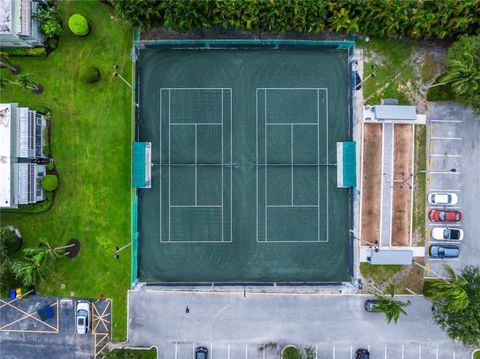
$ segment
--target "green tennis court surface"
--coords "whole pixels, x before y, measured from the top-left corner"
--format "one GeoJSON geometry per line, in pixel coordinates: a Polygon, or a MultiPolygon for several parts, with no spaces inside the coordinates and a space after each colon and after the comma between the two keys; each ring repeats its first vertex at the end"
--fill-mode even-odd
{"type": "Polygon", "coordinates": [[[349,218],[350,190],[337,188],[336,159],[336,142],[349,140],[349,83],[347,50],[293,48],[286,49],[235,48],[225,49],[179,49],[167,48],[142,50],[138,61],[140,101],[138,140],[152,143],[152,188],[139,190],[138,209],[139,247],[138,252],[139,282],[332,282],[348,280],[350,267],[349,218]]]}

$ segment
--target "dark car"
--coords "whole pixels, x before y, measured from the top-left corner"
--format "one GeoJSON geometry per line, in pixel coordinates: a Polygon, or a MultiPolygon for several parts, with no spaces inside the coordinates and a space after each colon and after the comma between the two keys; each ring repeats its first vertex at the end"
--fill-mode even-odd
{"type": "Polygon", "coordinates": [[[207,359],[208,357],[208,349],[205,347],[197,347],[195,350],[195,359],[207,359]]]}
{"type": "Polygon", "coordinates": [[[429,251],[431,257],[440,258],[457,258],[459,255],[459,247],[452,245],[431,245],[429,251]]]}
{"type": "Polygon", "coordinates": [[[438,222],[456,222],[460,221],[462,217],[461,212],[454,210],[449,210],[445,211],[443,210],[439,210],[431,209],[429,213],[429,218],[431,221],[438,222]]]}
{"type": "Polygon", "coordinates": [[[355,359],[368,359],[370,358],[369,351],[366,349],[357,349],[355,353],[355,359]]]}
{"type": "Polygon", "coordinates": [[[367,312],[376,312],[376,308],[378,304],[378,300],[373,299],[369,299],[365,301],[364,305],[367,312]]]}

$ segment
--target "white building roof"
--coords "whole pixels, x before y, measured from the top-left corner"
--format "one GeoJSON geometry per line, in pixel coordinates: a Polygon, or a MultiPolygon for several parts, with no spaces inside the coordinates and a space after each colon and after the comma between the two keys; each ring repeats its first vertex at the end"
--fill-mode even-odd
{"type": "Polygon", "coordinates": [[[0,34],[8,34],[12,32],[12,27],[11,0],[0,0],[0,34]]]}
{"type": "Polygon", "coordinates": [[[384,120],[409,120],[413,121],[416,120],[416,110],[415,106],[388,105],[377,105],[373,108],[377,119],[384,120]]]}
{"type": "Polygon", "coordinates": [[[11,156],[11,117],[12,113],[10,104],[0,104],[0,207],[10,207],[11,191],[11,168],[10,164],[11,156]]]}

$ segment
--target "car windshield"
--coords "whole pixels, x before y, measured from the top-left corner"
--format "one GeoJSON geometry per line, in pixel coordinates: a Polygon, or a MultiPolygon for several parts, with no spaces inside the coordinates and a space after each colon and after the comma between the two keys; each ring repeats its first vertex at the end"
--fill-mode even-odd
{"type": "Polygon", "coordinates": [[[445,254],[445,249],[442,247],[441,246],[438,250],[438,254],[441,256],[444,256],[445,254]]]}
{"type": "Polygon", "coordinates": [[[78,310],[77,315],[80,316],[86,317],[87,315],[87,311],[82,309],[80,310],[78,310]]]}
{"type": "Polygon", "coordinates": [[[438,214],[439,220],[444,221],[445,221],[446,215],[446,213],[444,212],[439,212],[439,216],[438,214]]]}
{"type": "Polygon", "coordinates": [[[455,229],[451,229],[450,231],[450,235],[451,239],[459,239],[460,237],[460,231],[455,229]]]}
{"type": "Polygon", "coordinates": [[[85,319],[83,317],[79,317],[77,322],[79,326],[83,326],[85,323],[85,319]]]}
{"type": "Polygon", "coordinates": [[[449,237],[449,231],[448,229],[444,229],[443,234],[444,239],[448,239],[449,237]]]}
{"type": "Polygon", "coordinates": [[[450,194],[448,196],[448,203],[451,203],[452,202],[452,198],[450,194]]]}
{"type": "Polygon", "coordinates": [[[197,352],[196,359],[206,359],[206,357],[205,353],[201,352],[197,352]]]}

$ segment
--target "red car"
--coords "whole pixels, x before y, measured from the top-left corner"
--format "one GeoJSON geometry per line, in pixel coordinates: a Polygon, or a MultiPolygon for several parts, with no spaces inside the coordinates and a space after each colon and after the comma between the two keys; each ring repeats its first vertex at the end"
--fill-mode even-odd
{"type": "Polygon", "coordinates": [[[456,222],[460,221],[462,217],[461,212],[454,210],[449,210],[445,211],[443,210],[439,210],[431,209],[429,213],[429,218],[431,221],[438,222],[456,222]]]}

